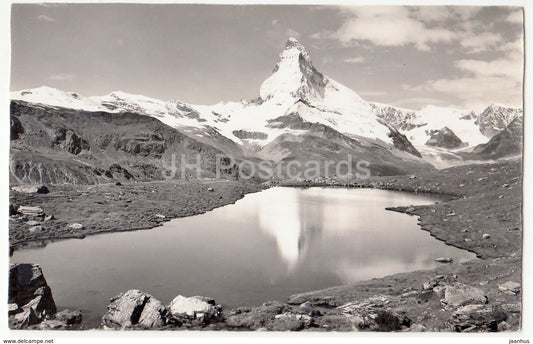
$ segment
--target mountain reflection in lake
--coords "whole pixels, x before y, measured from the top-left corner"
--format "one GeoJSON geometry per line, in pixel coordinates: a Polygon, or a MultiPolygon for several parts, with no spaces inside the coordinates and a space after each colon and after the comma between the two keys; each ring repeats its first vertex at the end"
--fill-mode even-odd
{"type": "Polygon", "coordinates": [[[173,220],[156,229],[94,236],[81,240],[66,240],[53,243],[43,248],[17,250],[11,258],[11,262],[33,262],[41,265],[59,307],[82,308],[86,325],[97,325],[99,317],[104,314],[109,298],[126,290],[136,288],[153,295],[166,304],[179,293],[186,296],[201,295],[213,297],[227,307],[246,305],[257,305],[270,300],[285,300],[289,295],[396,273],[431,268],[438,265],[433,259],[443,256],[452,257],[456,263],[475,258],[472,253],[446,245],[418,227],[416,217],[385,210],[388,206],[427,204],[438,200],[431,196],[380,190],[328,188],[273,188],[259,193],[247,195],[235,204],[219,208],[205,214],[173,220]]]}

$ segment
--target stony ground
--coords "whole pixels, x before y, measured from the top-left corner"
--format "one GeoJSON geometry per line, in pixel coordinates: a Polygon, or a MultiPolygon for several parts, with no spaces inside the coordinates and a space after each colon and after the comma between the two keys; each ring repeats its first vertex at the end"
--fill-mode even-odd
{"type": "Polygon", "coordinates": [[[15,249],[25,245],[42,245],[49,240],[65,238],[82,238],[88,235],[107,232],[127,231],[153,228],[173,218],[200,214],[218,207],[235,202],[246,194],[261,190],[262,186],[255,184],[247,184],[231,181],[191,181],[178,180],[172,181],[141,183],[105,184],[88,186],[72,185],[49,186],[50,192],[46,194],[29,194],[11,191],[10,196],[10,204],[15,210],[20,206],[40,207],[43,213],[30,212],[10,216],[10,247],[15,249]]]}
{"type": "MultiPolygon", "coordinates": [[[[165,323],[164,329],[249,330],[301,330],[324,331],[328,330],[349,331],[507,331],[519,329],[521,316],[522,226],[522,167],[520,161],[509,161],[495,164],[471,165],[450,168],[433,173],[393,177],[377,177],[362,181],[345,181],[329,179],[280,183],[287,186],[307,186],[372,187],[384,189],[445,194],[450,196],[450,200],[433,205],[396,207],[391,210],[418,216],[422,228],[446,243],[475,252],[480,259],[461,264],[449,263],[433,270],[411,272],[292,296],[284,302],[269,302],[260,307],[225,310],[214,319],[203,315],[200,322],[195,315],[187,321],[173,317],[156,319],[155,323],[165,323]]],[[[196,182],[167,183],[169,182],[82,187],[78,186],[55,188],[45,195],[11,194],[11,202],[22,205],[39,205],[45,213],[54,215],[54,220],[42,221],[45,231],[28,234],[28,218],[20,215],[11,218],[10,239],[13,246],[46,238],[57,238],[83,234],[152,227],[169,218],[200,213],[221,205],[233,202],[247,193],[263,189],[261,185],[245,185],[234,182],[196,182]],[[85,229],[66,229],[70,223],[82,223],[85,229]]],[[[134,323],[126,327],[139,328],[134,323]]]]}

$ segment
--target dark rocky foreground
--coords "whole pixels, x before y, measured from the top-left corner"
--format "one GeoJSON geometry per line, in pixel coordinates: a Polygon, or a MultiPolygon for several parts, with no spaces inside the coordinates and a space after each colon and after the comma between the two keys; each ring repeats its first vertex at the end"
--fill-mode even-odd
{"type": "MultiPolygon", "coordinates": [[[[138,290],[130,290],[112,299],[107,312],[102,319],[102,328],[111,329],[218,330],[331,331],[446,331],[470,332],[491,331],[515,331],[520,329],[521,316],[522,228],[522,173],[520,161],[508,161],[495,164],[469,165],[416,175],[392,177],[378,177],[362,181],[346,181],[331,179],[285,182],[280,185],[294,186],[372,187],[384,189],[445,194],[451,196],[449,201],[423,206],[404,206],[390,209],[419,217],[420,227],[448,244],[475,252],[480,259],[461,264],[447,263],[433,270],[412,272],[291,296],[284,302],[272,301],[259,307],[224,310],[211,298],[178,296],[168,305],[162,305],[155,297],[138,290]]],[[[240,197],[245,193],[259,190],[265,186],[244,186],[227,182],[193,182],[186,184],[164,182],[125,185],[121,187],[112,185],[92,186],[101,190],[92,194],[73,186],[55,199],[53,188],[49,194],[35,194],[13,193],[12,198],[25,205],[39,205],[45,214],[41,214],[39,209],[23,209],[28,214],[36,214],[42,217],[53,213],[59,222],[78,212],[85,228],[96,228],[102,212],[113,213],[121,209],[120,215],[114,215],[102,221],[111,221],[128,224],[122,217],[135,224],[149,216],[153,224],[173,216],[185,216],[195,209],[207,210],[226,203],[228,193],[240,197]],[[135,201],[125,202],[121,197],[156,185],[161,194],[150,198],[151,192],[137,194],[135,208],[123,207],[135,201]],[[104,210],[94,207],[89,201],[101,200],[102,190],[108,193],[104,210]],[[163,213],[157,216],[159,203],[173,214],[163,213]],[[173,198],[169,197],[176,188],[182,191],[173,198]],[[72,206],[67,210],[63,210],[67,198],[72,206]],[[93,217],[83,213],[88,211],[94,212],[93,217]]],[[[21,214],[14,214],[11,221],[17,223],[17,234],[24,230],[21,214]]],[[[27,240],[11,241],[19,244],[40,238],[28,234],[27,240]]],[[[71,231],[82,231],[87,229],[72,227],[71,231]]],[[[62,238],[60,232],[52,238],[62,238]]]]}
{"type": "Polygon", "coordinates": [[[50,289],[39,266],[35,264],[11,264],[9,272],[9,295],[8,304],[9,326],[14,329],[30,328],[37,329],[70,329],[81,323],[82,317],[80,310],[73,311],[65,310],[58,312],[50,289]]]}

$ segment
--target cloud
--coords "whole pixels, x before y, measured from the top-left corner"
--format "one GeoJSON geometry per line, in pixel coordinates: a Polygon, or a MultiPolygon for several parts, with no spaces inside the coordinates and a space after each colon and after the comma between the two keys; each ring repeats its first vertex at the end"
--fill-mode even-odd
{"type": "Polygon", "coordinates": [[[299,39],[301,36],[301,34],[297,31],[290,28],[286,30],[285,35],[288,39],[288,37],[293,37],[299,39]]]}
{"type": "Polygon", "coordinates": [[[522,25],[523,23],[523,15],[522,10],[512,11],[506,18],[506,21],[510,23],[513,23],[522,25]]]}
{"type": "Polygon", "coordinates": [[[475,108],[497,102],[519,107],[522,103],[523,93],[522,87],[523,75],[523,61],[522,38],[499,48],[507,54],[502,57],[490,60],[472,59],[460,59],[455,61],[454,66],[464,75],[454,78],[444,78],[428,81],[423,84],[415,86],[403,85],[403,89],[410,91],[421,91],[438,92],[452,96],[460,100],[464,107],[475,108]]]}
{"type": "Polygon", "coordinates": [[[447,29],[435,26],[429,27],[416,17],[408,7],[397,7],[378,6],[376,7],[365,7],[349,8],[348,13],[348,18],[339,29],[330,35],[330,38],[336,39],[345,45],[350,45],[354,42],[361,41],[368,41],[376,45],[393,47],[404,46],[410,44],[414,45],[418,50],[430,51],[430,44],[440,42],[451,42],[457,34],[447,29]]]}
{"type": "Polygon", "coordinates": [[[68,81],[73,79],[74,78],[74,74],[64,73],[59,73],[57,74],[53,74],[49,76],[50,81],[51,80],[58,81],[68,81]]]}
{"type": "Polygon", "coordinates": [[[503,40],[502,36],[498,33],[484,32],[485,33],[476,34],[472,33],[464,35],[466,36],[460,41],[461,46],[467,49],[467,52],[472,53],[476,53],[486,51],[494,48],[500,45],[503,40]]]}
{"type": "Polygon", "coordinates": [[[54,22],[56,21],[52,18],[48,16],[44,15],[40,15],[36,18],[39,20],[49,22],[54,22]]]}
{"type": "Polygon", "coordinates": [[[361,63],[365,61],[366,60],[362,57],[360,56],[358,57],[348,58],[344,60],[344,62],[349,63],[355,64],[357,63],[361,63]]]}
{"type": "Polygon", "coordinates": [[[460,43],[467,53],[479,53],[493,48],[503,41],[501,35],[491,32],[493,22],[488,23],[479,16],[484,7],[460,6],[370,6],[366,7],[341,7],[339,16],[342,20],[342,25],[335,31],[326,31],[313,33],[310,37],[316,39],[334,39],[340,42],[345,46],[355,46],[363,42],[385,47],[402,47],[410,45],[421,51],[430,51],[434,45],[441,44],[460,43]]]}
{"type": "Polygon", "coordinates": [[[476,6],[414,6],[409,8],[412,12],[413,16],[417,19],[421,21],[428,22],[437,22],[441,23],[459,19],[463,21],[466,20],[470,20],[474,17],[481,11],[482,7],[476,6]]]}

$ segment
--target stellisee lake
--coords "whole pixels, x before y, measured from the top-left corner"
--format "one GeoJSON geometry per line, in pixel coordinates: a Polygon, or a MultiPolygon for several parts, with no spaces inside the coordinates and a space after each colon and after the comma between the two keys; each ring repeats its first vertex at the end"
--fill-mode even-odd
{"type": "Polygon", "coordinates": [[[436,196],[370,189],[314,188],[274,188],[246,196],[237,202],[200,215],[175,219],[151,230],[114,233],[90,236],[82,240],[72,239],[53,242],[42,248],[21,249],[14,252],[10,262],[29,262],[39,264],[51,289],[58,309],[82,309],[85,327],[97,327],[111,297],[129,289],[140,289],[167,304],[177,295],[191,296],[200,295],[212,297],[226,308],[257,305],[274,300],[285,301],[289,295],[393,274],[431,268],[440,265],[434,259],[440,257],[452,257],[455,263],[475,259],[475,254],[445,244],[435,239],[417,225],[417,217],[385,210],[389,206],[429,204],[439,200],[436,196]]]}

